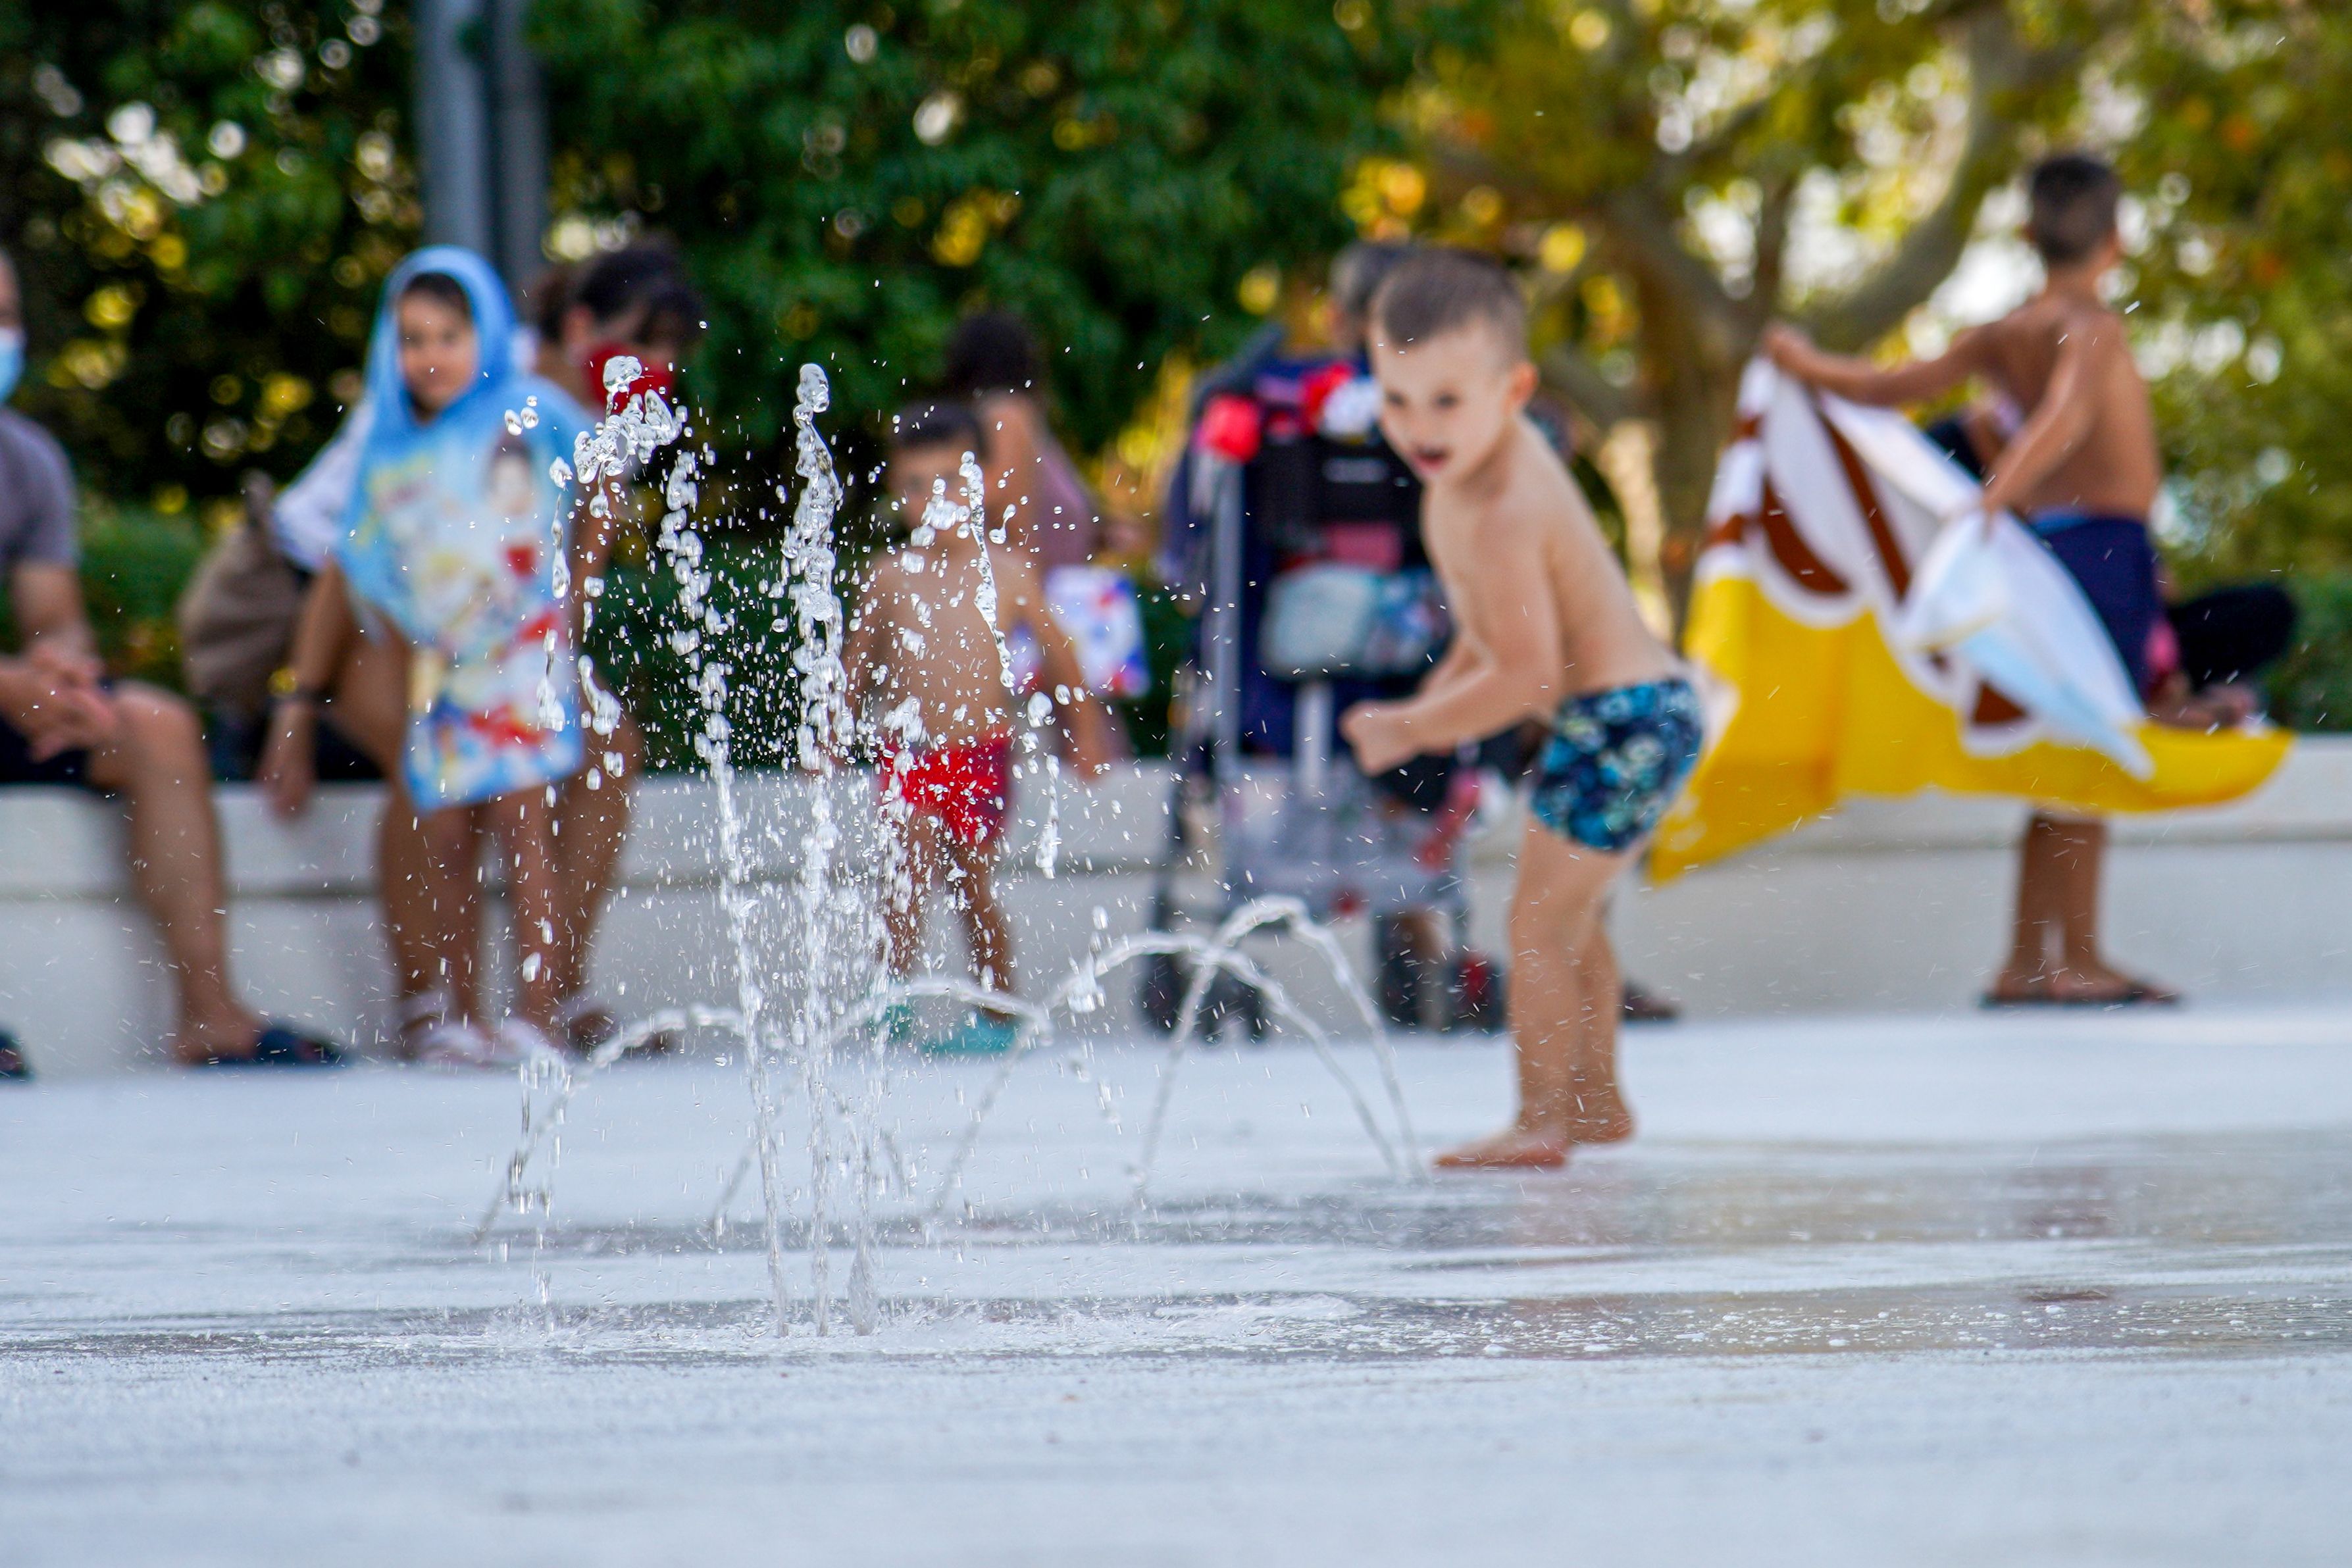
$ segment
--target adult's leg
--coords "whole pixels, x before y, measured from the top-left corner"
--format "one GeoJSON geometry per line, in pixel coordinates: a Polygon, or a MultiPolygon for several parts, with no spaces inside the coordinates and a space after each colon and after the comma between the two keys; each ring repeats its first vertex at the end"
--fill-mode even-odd
{"type": "Polygon", "coordinates": [[[593,940],[631,821],[634,785],[642,768],[645,743],[641,727],[625,713],[611,737],[597,737],[590,746],[590,767],[559,787],[554,839],[564,919],[560,925],[554,967],[559,997],[569,998],[584,991],[593,940]],[[623,764],[616,771],[606,765],[614,757],[623,764]],[[595,787],[590,788],[589,773],[597,775],[595,787]]]}
{"type": "Polygon", "coordinates": [[[140,900],[158,925],[178,986],[173,1053],[184,1062],[252,1055],[262,1020],[236,998],[229,980],[225,930],[226,902],[220,841],[201,726],[193,709],[182,700],[146,687],[127,685],[114,695],[121,724],[115,738],[91,753],[89,781],[123,796],[129,812],[129,862],[140,900]]]}
{"type": "Polygon", "coordinates": [[[1613,1081],[1619,983],[1600,917],[1604,895],[1631,857],[1591,849],[1530,821],[1523,833],[1509,928],[1512,967],[1507,1006],[1515,1040],[1519,1105],[1514,1123],[1503,1132],[1439,1156],[1442,1166],[1555,1166],[1563,1162],[1572,1143],[1623,1136],[1631,1130],[1613,1081]]]}

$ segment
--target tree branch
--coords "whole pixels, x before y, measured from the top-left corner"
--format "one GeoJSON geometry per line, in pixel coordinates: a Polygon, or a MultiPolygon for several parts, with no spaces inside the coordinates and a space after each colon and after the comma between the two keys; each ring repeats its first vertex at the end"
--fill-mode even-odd
{"type": "Polygon", "coordinates": [[[1537,362],[1544,383],[1570,402],[1576,411],[1603,433],[1637,413],[1633,395],[1607,380],[1583,353],[1563,343],[1545,350],[1537,362]]]}
{"type": "Polygon", "coordinates": [[[1966,18],[1970,78],[1969,129],[1947,192],[1934,210],[1909,229],[1890,256],[1852,289],[1803,313],[1807,324],[1825,347],[1850,351],[1861,350],[1895,327],[1948,277],[1971,236],[1975,216],[1985,196],[2011,169],[2020,125],[2015,101],[2060,78],[2079,64],[2083,51],[2071,44],[2034,51],[2021,44],[2004,5],[1991,4],[1966,18]]]}
{"type": "Polygon", "coordinates": [[[1643,269],[1693,318],[1720,333],[1731,328],[1736,307],[1712,267],[1684,246],[1663,193],[1647,183],[1609,192],[1598,202],[1594,214],[1630,263],[1643,269]]]}

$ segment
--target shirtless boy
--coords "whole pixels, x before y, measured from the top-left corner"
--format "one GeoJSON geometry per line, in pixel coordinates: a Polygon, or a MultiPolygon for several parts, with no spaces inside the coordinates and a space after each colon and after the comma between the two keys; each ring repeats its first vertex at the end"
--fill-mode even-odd
{"type": "MultiPolygon", "coordinates": [[[[983,557],[995,585],[998,629],[1011,642],[1025,636],[1037,650],[1041,687],[1061,698],[1071,726],[1074,759],[1084,776],[1099,772],[1108,753],[1108,727],[1100,706],[1087,698],[1075,646],[1047,607],[1040,573],[1027,552],[982,539],[984,521],[966,524],[955,498],[963,495],[962,464],[985,453],[978,419],[963,405],[929,403],[900,414],[888,474],[894,503],[912,524],[908,538],[877,564],[859,602],[845,653],[852,696],[877,716],[883,738],[879,763],[887,821],[900,835],[900,860],[886,877],[887,960],[897,977],[910,977],[919,959],[926,894],[933,882],[944,878],[962,915],[971,963],[984,987],[1013,989],[1012,945],[993,882],[1012,791],[1016,737],[995,636],[982,611],[983,557]]],[[[1014,1038],[1010,1019],[983,1010],[923,1049],[953,1055],[1003,1051],[1014,1038]]],[[[892,1019],[894,1034],[912,1035],[911,1016],[892,1019]]]]}
{"type": "Polygon", "coordinates": [[[1639,616],[1622,571],[1567,469],[1523,411],[1538,379],[1526,352],[1524,303],[1502,268],[1467,253],[1433,249],[1402,262],[1374,298],[1371,366],[1381,386],[1382,432],[1423,483],[1423,534],[1455,623],[1451,649],[1411,699],[1355,706],[1341,723],[1364,772],[1385,770],[1416,754],[1443,753],[1537,716],[1551,726],[1518,855],[1510,930],[1513,966],[1507,1009],[1517,1050],[1518,1113],[1505,1131],[1438,1157],[1440,1167],[1558,1167],[1576,1144],[1622,1141],[1633,1129],[1614,1075],[1621,984],[1602,922],[1603,898],[1686,779],[1701,748],[1701,714],[1695,693],[1639,616]]]}
{"type": "MultiPolygon", "coordinates": [[[[2123,256],[2116,218],[2121,186],[2111,168],[2090,157],[2069,153],[2046,160],[2032,172],[2027,235],[2046,267],[2042,289],[2007,318],[1961,332],[1939,358],[1888,368],[1822,352],[1790,327],[1774,327],[1764,350],[1783,371],[1853,402],[1889,406],[1935,398],[1978,378],[2025,413],[2022,423],[1993,460],[1979,509],[1987,518],[2007,509],[2021,516],[2075,579],[2108,632],[2137,690],[2148,695],[2150,635],[2163,620],[2157,557],[2146,524],[2162,477],[2150,398],[2131,354],[2121,319],[2105,306],[2099,285],[2123,256]]],[[[1990,1005],[2126,1005],[2177,1001],[2176,993],[2119,971],[2105,961],[2098,939],[2099,882],[2106,836],[2104,821],[2038,811],[2022,841],[2012,951],[1984,1000],[1990,1005]]]]}

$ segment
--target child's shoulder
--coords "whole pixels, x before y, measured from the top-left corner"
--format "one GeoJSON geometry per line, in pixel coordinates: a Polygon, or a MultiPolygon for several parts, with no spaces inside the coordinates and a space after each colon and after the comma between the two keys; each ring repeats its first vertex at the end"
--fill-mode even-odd
{"type": "Polygon", "coordinates": [[[1522,428],[1509,480],[1489,507],[1479,508],[1478,528],[1521,536],[1531,527],[1552,529],[1594,526],[1590,506],[1562,455],[1532,426],[1522,428]]]}
{"type": "Polygon", "coordinates": [[[568,446],[574,434],[592,428],[596,418],[565,390],[544,377],[526,372],[516,378],[512,400],[517,411],[527,404],[539,415],[539,426],[568,446]]]}

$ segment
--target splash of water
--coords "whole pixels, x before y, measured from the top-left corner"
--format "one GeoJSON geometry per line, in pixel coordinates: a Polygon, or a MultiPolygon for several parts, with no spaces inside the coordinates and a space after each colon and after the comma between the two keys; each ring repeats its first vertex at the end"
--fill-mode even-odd
{"type": "MultiPolygon", "coordinates": [[[[582,1083],[651,1038],[693,1027],[723,1030],[743,1043],[752,1133],[719,1201],[715,1230],[750,1169],[759,1170],[762,1235],[779,1335],[792,1329],[780,1133],[781,1085],[795,1075],[809,1109],[811,1319],[818,1334],[831,1325],[834,1183],[845,1169],[853,1186],[848,1310],[855,1328],[870,1333],[877,1321],[873,1197],[886,1174],[909,1188],[913,1176],[879,1120],[884,1022],[893,1009],[940,998],[1017,1019],[1015,1041],[970,1116],[926,1212],[935,1218],[956,1189],[983,1125],[1022,1059],[1056,1036],[1056,1020],[1098,1011],[1112,971],[1156,954],[1190,959],[1192,975],[1132,1173],[1136,1201],[1144,1200],[1181,1061],[1212,982],[1223,973],[1259,989],[1282,1026],[1304,1036],[1345,1092],[1369,1137],[1399,1177],[1421,1176],[1411,1124],[1381,1019],[1334,937],[1292,899],[1262,899],[1237,911],[1213,934],[1150,934],[1111,942],[1102,910],[1087,954],[1040,1003],[946,977],[890,983],[880,961],[883,898],[895,879],[907,881],[903,831],[884,833],[880,885],[844,865],[832,783],[856,737],[833,527],[844,493],[815,419],[830,403],[823,371],[803,365],[793,415],[800,491],[783,542],[784,569],[766,591],[789,604],[794,624],[795,761],[816,783],[790,891],[785,946],[803,969],[784,1001],[771,1001],[754,932],[759,904],[727,714],[734,668],[723,655],[737,625],[713,597],[713,577],[692,522],[708,448],[679,453],[669,473],[658,544],[681,591],[673,649],[691,663],[704,717],[695,746],[716,788],[721,902],[734,963],[735,1007],[666,1010],[624,1030],[576,1069],[559,1063],[526,1076],[523,1134],[475,1236],[486,1239],[503,1211],[548,1214],[564,1113],[582,1083]],[[1293,932],[1317,950],[1370,1030],[1391,1107],[1392,1134],[1332,1051],[1328,1034],[1241,947],[1253,934],[1273,930],[1293,932]],[[548,1156],[535,1186],[529,1174],[544,1151],[548,1156]]],[[[994,641],[1008,713],[1017,717],[1017,682],[989,545],[1004,543],[1007,530],[986,527],[984,477],[968,455],[961,506],[937,490],[916,532],[916,543],[954,528],[979,546],[975,603],[994,641]]],[[[636,397],[575,444],[573,473],[597,493],[685,432],[684,416],[650,393],[636,397]]],[[[1029,777],[1045,780],[1048,797],[1036,864],[1050,878],[1058,861],[1058,759],[1041,756],[1040,734],[1052,707],[1041,692],[1031,703],[1024,747],[1029,777]]],[[[920,739],[923,717],[913,704],[880,720],[904,757],[920,739]]],[[[619,719],[618,703],[591,678],[586,685],[589,727],[607,737],[619,719]]],[[[885,792],[884,824],[903,830],[907,803],[885,792]]],[[[589,579],[584,621],[602,585],[589,579]]]]}

